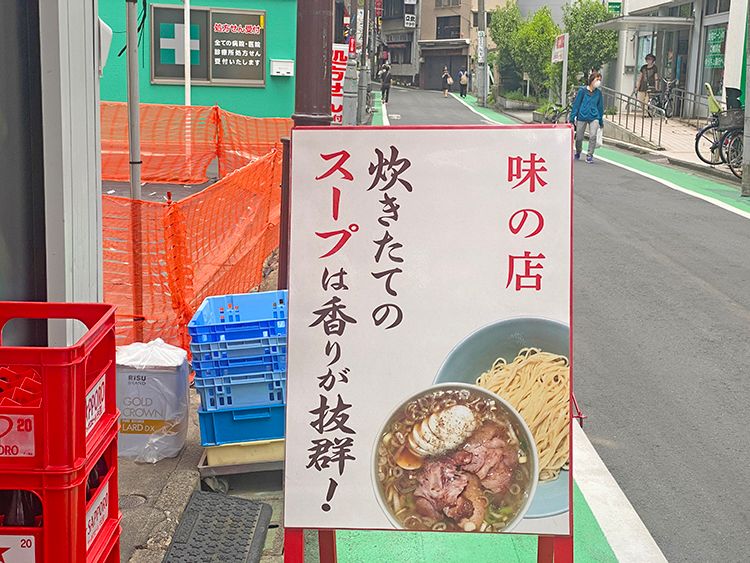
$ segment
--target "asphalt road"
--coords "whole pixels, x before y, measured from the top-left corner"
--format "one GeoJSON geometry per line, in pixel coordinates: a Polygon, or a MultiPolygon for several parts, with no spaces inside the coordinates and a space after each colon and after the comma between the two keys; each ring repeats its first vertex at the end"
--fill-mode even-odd
{"type": "MultiPolygon", "coordinates": [[[[748,429],[750,386],[750,221],[744,218],[630,172],[598,161],[591,166],[581,162],[575,165],[574,232],[575,265],[574,318],[575,393],[588,418],[584,429],[669,561],[712,562],[722,563],[748,561],[750,538],[750,433],[748,429]]],[[[393,89],[387,113],[400,116],[391,124],[480,124],[485,121],[453,99],[444,99],[440,93],[393,89]]]]}

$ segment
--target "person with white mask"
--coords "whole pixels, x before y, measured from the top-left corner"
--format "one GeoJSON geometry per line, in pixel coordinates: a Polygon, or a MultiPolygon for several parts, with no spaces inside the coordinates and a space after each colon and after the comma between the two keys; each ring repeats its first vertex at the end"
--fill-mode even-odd
{"type": "Polygon", "coordinates": [[[598,72],[592,72],[589,77],[587,86],[582,86],[578,91],[572,107],[569,119],[576,127],[574,159],[579,160],[582,150],[585,133],[588,129],[589,135],[588,153],[586,159],[586,163],[592,163],[599,130],[603,127],[603,117],[604,113],[603,96],[600,90],[602,75],[598,72]]]}

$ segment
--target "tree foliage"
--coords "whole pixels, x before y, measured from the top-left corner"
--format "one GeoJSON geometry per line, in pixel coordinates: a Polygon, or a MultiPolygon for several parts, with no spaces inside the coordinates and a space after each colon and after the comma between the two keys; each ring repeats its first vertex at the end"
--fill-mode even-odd
{"type": "Polygon", "coordinates": [[[531,86],[538,95],[544,88],[549,86],[549,80],[552,73],[551,55],[555,37],[560,34],[560,29],[555,23],[548,7],[544,6],[522,22],[513,37],[512,57],[518,71],[528,73],[531,86]]]}
{"type": "Polygon", "coordinates": [[[606,5],[598,0],[577,0],[573,3],[565,6],[563,10],[563,21],[565,30],[569,35],[569,54],[568,63],[569,77],[573,77],[582,72],[585,77],[592,68],[599,69],[605,64],[615,59],[618,48],[618,35],[616,31],[594,29],[594,25],[615,16],[608,11],[606,5]]]}
{"type": "Polygon", "coordinates": [[[489,29],[489,33],[496,47],[496,62],[501,66],[513,66],[512,50],[514,42],[514,36],[522,22],[522,18],[520,10],[516,2],[511,0],[504,6],[496,8],[492,14],[489,29]]]}

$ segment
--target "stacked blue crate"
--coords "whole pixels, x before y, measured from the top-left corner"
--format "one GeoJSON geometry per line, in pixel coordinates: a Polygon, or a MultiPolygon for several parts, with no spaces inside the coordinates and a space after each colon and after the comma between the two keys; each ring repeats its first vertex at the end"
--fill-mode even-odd
{"type": "Polygon", "coordinates": [[[188,325],[191,341],[192,363],[196,374],[195,385],[201,400],[199,418],[202,446],[212,446],[232,443],[283,438],[285,429],[287,325],[287,291],[266,292],[209,297],[204,301],[188,325]]]}

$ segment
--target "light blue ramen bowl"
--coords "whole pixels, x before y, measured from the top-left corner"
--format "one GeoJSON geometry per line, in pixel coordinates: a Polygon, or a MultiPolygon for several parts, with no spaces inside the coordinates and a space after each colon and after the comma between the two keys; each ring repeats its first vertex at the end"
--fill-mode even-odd
{"type": "MultiPolygon", "coordinates": [[[[569,325],[543,318],[527,317],[519,317],[495,322],[480,328],[466,337],[451,350],[435,378],[434,384],[451,383],[462,383],[475,384],[478,377],[484,372],[488,370],[497,358],[502,357],[511,362],[521,349],[528,347],[540,348],[544,351],[566,356],[570,355],[569,325]]],[[[566,512],[569,508],[569,471],[562,471],[557,480],[539,483],[531,505],[525,515],[526,518],[540,518],[554,516],[566,512]]]]}

